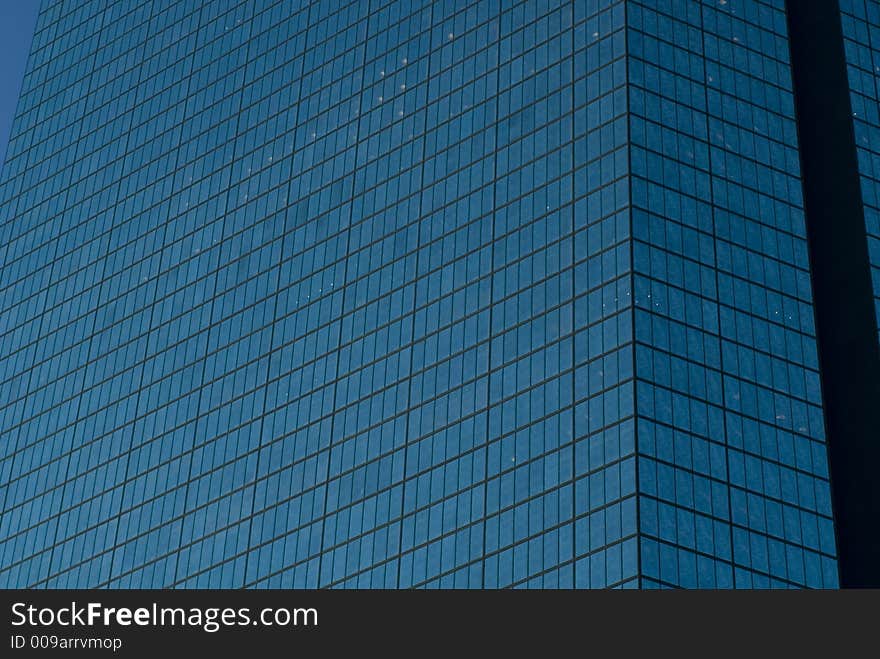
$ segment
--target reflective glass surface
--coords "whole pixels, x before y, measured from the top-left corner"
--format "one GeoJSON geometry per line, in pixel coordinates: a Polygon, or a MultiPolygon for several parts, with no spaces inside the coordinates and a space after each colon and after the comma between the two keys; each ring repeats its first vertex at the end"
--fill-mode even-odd
{"type": "Polygon", "coordinates": [[[641,549],[643,584],[697,587],[837,586],[834,537],[793,102],[783,1],[669,1],[628,3],[631,96],[633,239],[641,549]]]}
{"type": "Polygon", "coordinates": [[[880,73],[880,4],[875,0],[840,0],[841,15],[854,128],[868,244],[868,249],[874,293],[874,304],[878,330],[880,330],[880,154],[877,149],[880,139],[880,95],[877,78],[880,73]]]}
{"type": "Polygon", "coordinates": [[[0,587],[685,587],[835,586],[837,579],[783,0],[538,1],[444,0],[125,2],[43,2],[0,188],[0,587]]]}

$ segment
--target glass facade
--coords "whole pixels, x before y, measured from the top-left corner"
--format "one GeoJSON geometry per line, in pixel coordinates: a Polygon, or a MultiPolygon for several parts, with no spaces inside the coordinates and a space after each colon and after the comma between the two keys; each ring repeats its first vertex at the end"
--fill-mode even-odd
{"type": "Polygon", "coordinates": [[[784,7],[782,2],[633,2],[628,4],[631,105],[632,204],[641,549],[643,582],[692,587],[837,586],[837,570],[803,206],[784,7]]]}
{"type": "Polygon", "coordinates": [[[880,4],[875,0],[839,0],[840,4],[846,61],[858,161],[872,278],[877,327],[880,331],[880,154],[877,146],[880,142],[880,109],[877,77],[880,72],[880,4]]]}
{"type": "Polygon", "coordinates": [[[125,2],[125,0],[43,2],[0,187],[0,587],[835,587],[837,571],[784,5],[783,0],[442,0],[125,2]]]}

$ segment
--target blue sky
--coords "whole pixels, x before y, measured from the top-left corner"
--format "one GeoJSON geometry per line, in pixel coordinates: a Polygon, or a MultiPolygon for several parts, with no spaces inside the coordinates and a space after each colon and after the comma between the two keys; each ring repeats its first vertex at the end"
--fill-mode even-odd
{"type": "Polygon", "coordinates": [[[40,2],[36,0],[0,0],[0,165],[5,160],[6,148],[28,55],[40,2]]]}

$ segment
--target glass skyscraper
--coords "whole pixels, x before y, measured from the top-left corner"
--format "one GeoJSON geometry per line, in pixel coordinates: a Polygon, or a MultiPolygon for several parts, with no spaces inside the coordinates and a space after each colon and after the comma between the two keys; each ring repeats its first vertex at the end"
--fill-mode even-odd
{"type": "Polygon", "coordinates": [[[880,479],[876,478],[880,459],[880,349],[877,332],[880,315],[880,213],[877,160],[880,123],[877,88],[880,3],[876,0],[822,0],[818,2],[788,2],[788,10],[802,170],[821,375],[830,460],[831,484],[841,583],[845,586],[880,585],[880,526],[880,479]]]}
{"type": "Polygon", "coordinates": [[[854,126],[869,251],[877,326],[880,330],[880,163],[877,158],[880,151],[880,113],[878,109],[878,75],[880,71],[880,3],[868,0],[840,0],[848,79],[850,87],[854,126]]]}
{"type": "MultiPolygon", "coordinates": [[[[840,584],[828,441],[814,292],[788,17],[784,0],[361,0],[43,1],[0,186],[0,587],[824,587],[840,584]]],[[[880,6],[873,0],[841,0],[869,240],[877,301],[880,297],[880,205],[877,183],[880,6]]]]}

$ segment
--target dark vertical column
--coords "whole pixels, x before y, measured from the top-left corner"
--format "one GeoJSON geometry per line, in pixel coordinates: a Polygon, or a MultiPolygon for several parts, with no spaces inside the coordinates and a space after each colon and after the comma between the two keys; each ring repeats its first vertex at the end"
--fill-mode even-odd
{"type": "Polygon", "coordinates": [[[830,464],[831,485],[838,545],[841,587],[880,586],[880,346],[876,331],[868,250],[839,5],[837,0],[786,0],[808,237],[830,464]]]}

